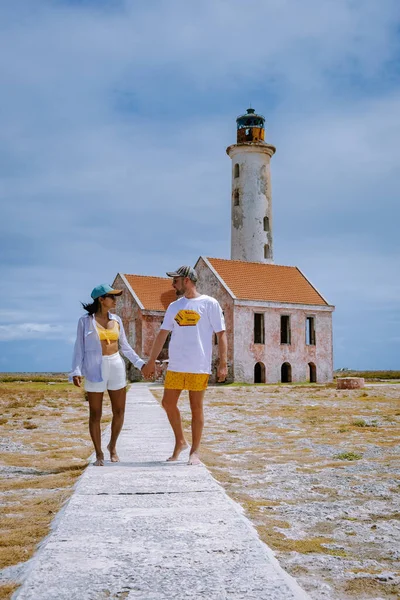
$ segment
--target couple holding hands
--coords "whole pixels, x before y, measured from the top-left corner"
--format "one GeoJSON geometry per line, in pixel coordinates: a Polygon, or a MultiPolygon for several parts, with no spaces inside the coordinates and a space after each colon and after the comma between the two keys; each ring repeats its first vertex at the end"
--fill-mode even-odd
{"type": "Polygon", "coordinates": [[[123,425],[126,399],[126,378],[125,365],[119,351],[148,379],[155,374],[155,362],[170,332],[169,361],[165,378],[162,405],[166,412],[175,436],[175,447],[168,461],[176,461],[181,453],[188,445],[184,436],[178,402],[182,390],[188,390],[192,417],[191,425],[192,441],[189,457],[189,464],[200,464],[199,449],[204,422],[203,401],[211,369],[213,334],[218,337],[219,362],[217,376],[219,382],[225,381],[227,376],[227,342],[224,318],[221,307],[216,299],[198,292],[196,287],[197,279],[196,271],[191,266],[182,266],[174,272],[168,272],[178,299],[169,305],[159,332],[155,340],[147,364],[139,357],[128,343],[120,317],[112,312],[116,307],[117,297],[123,293],[103,283],[92,290],[92,304],[82,304],[87,313],[79,319],[70,378],[76,386],[81,387],[83,375],[89,404],[89,429],[96,453],[95,466],[104,466],[104,456],[101,446],[101,422],[103,394],[108,389],[112,407],[111,437],[108,447],[111,462],[119,462],[115,444],[123,425]]]}

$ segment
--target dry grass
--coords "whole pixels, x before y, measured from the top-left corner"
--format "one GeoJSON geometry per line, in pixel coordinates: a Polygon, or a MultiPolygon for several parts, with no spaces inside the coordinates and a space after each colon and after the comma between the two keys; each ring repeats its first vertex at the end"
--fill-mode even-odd
{"type": "Polygon", "coordinates": [[[12,595],[15,591],[17,589],[18,585],[13,583],[8,583],[10,584],[0,584],[0,600],[8,600],[12,595]]]}
{"type": "MultiPolygon", "coordinates": [[[[379,571],[397,572],[391,551],[399,545],[396,528],[383,528],[386,521],[395,520],[399,487],[396,483],[396,465],[400,418],[398,405],[400,386],[391,385],[360,390],[337,390],[332,386],[269,386],[209,388],[205,401],[205,426],[202,448],[202,458],[217,480],[221,482],[231,497],[240,502],[258,530],[260,536],[277,554],[282,564],[318,597],[318,581],[327,582],[333,589],[331,598],[343,600],[362,596],[392,599],[395,586],[376,579],[353,581],[350,574],[358,567],[361,571],[367,569],[371,560],[381,566],[379,571]],[[310,557],[314,556],[329,561],[321,568],[310,557]],[[336,570],[342,564],[340,576],[336,570]],[[329,573],[335,569],[334,579],[329,573]]],[[[185,429],[190,440],[190,413],[185,392],[180,403],[185,429]]],[[[161,400],[162,390],[153,389],[153,394],[161,400]]]]}
{"type": "Polygon", "coordinates": [[[25,383],[38,382],[47,383],[51,382],[62,383],[66,383],[68,380],[68,373],[6,373],[2,372],[4,373],[0,373],[0,382],[3,383],[25,383]]]}
{"type": "MultiPolygon", "coordinates": [[[[51,385],[42,380],[38,382],[0,382],[1,434],[0,468],[3,476],[0,482],[0,498],[2,506],[0,518],[0,568],[17,564],[30,558],[39,542],[48,534],[52,519],[71,493],[72,487],[85,467],[92,452],[92,447],[88,432],[88,406],[84,399],[82,391],[62,381],[51,385]]],[[[12,582],[0,586],[0,599],[8,599],[17,586],[12,582]]],[[[111,420],[110,402],[105,402],[103,422],[104,426],[111,420]]]]}
{"type": "Polygon", "coordinates": [[[349,371],[342,372],[336,372],[334,377],[362,377],[367,380],[372,381],[379,381],[400,380],[400,371],[391,370],[381,371],[349,371]]]}
{"type": "Polygon", "coordinates": [[[399,590],[397,585],[389,583],[387,583],[383,586],[381,582],[369,577],[361,577],[348,581],[342,588],[347,597],[351,597],[360,599],[363,598],[371,598],[371,599],[384,597],[391,600],[398,600],[399,597],[398,592],[399,590]],[[382,596],[382,589],[383,587],[385,596],[382,596]]]}

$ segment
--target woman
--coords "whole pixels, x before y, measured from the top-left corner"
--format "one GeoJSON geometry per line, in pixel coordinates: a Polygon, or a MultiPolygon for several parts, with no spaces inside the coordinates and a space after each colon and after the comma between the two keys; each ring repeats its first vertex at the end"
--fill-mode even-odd
{"type": "Polygon", "coordinates": [[[95,466],[104,466],[104,455],[101,448],[101,430],[100,426],[103,396],[107,388],[111,402],[113,415],[111,427],[111,438],[108,447],[111,462],[120,462],[116,450],[116,442],[123,425],[126,399],[126,378],[125,365],[118,348],[140,371],[145,363],[132,349],[127,340],[122,322],[119,316],[110,312],[116,309],[116,298],[122,294],[122,290],[116,290],[106,284],[102,284],[93,289],[91,295],[93,302],[89,304],[81,304],[88,313],[79,319],[73,357],[72,371],[69,377],[77,387],[81,387],[83,375],[85,379],[85,387],[90,408],[89,429],[96,453],[95,466]]]}

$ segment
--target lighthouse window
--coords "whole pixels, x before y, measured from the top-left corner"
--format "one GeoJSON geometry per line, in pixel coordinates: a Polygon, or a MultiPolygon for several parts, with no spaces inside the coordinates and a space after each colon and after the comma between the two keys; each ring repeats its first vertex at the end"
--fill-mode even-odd
{"type": "Polygon", "coordinates": [[[269,232],[269,218],[266,216],[263,221],[264,223],[264,231],[269,232]]]}
{"type": "Polygon", "coordinates": [[[235,178],[239,178],[240,174],[240,168],[239,164],[235,164],[234,171],[234,176],[235,178]]]}
{"type": "Polygon", "coordinates": [[[235,190],[234,193],[234,206],[239,206],[240,202],[240,197],[239,190],[235,190]]]}

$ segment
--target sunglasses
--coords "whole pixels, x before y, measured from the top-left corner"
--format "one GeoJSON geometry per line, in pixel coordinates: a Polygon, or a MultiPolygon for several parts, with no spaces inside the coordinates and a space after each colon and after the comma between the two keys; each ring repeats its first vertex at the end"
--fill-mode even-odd
{"type": "Polygon", "coordinates": [[[116,300],[117,296],[114,294],[107,294],[103,296],[104,299],[109,298],[116,300]]]}

